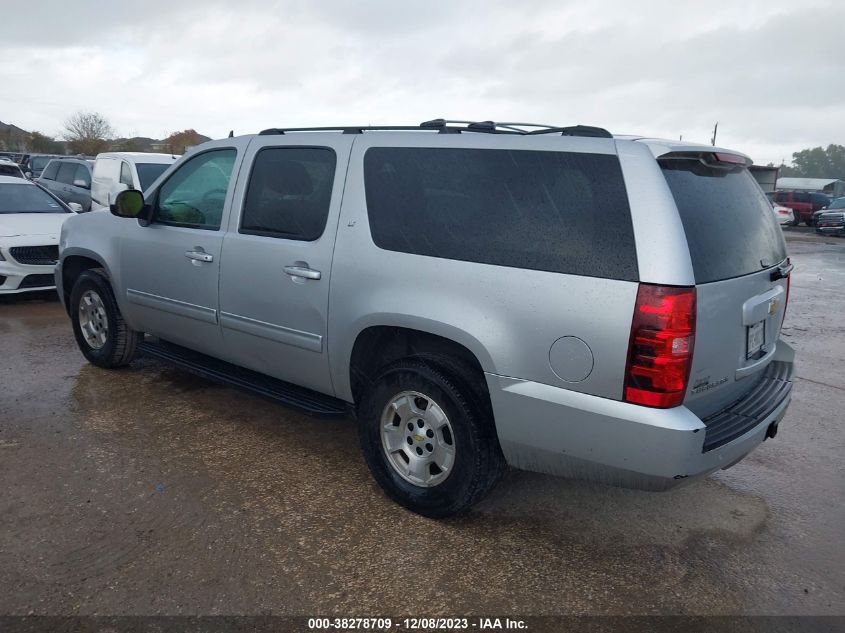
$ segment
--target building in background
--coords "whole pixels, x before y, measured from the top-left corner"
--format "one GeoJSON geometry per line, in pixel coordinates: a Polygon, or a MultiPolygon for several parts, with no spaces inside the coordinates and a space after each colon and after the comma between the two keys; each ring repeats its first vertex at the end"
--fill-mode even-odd
{"type": "Polygon", "coordinates": [[[834,198],[845,196],[845,181],[840,179],[820,178],[786,177],[777,179],[777,188],[781,190],[816,192],[823,193],[834,198]]]}

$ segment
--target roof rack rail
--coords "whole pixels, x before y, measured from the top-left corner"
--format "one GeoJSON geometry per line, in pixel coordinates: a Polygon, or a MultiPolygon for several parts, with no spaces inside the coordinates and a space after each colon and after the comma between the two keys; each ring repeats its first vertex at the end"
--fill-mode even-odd
{"type": "Polygon", "coordinates": [[[598,127],[581,125],[564,127],[553,127],[545,129],[541,129],[528,132],[526,134],[531,135],[555,133],[559,133],[563,136],[577,136],[586,137],[613,138],[613,135],[606,129],[598,127]]]}
{"type": "Polygon", "coordinates": [[[483,121],[449,120],[440,118],[422,122],[416,126],[389,126],[341,126],[282,128],[271,128],[260,131],[259,135],[282,135],[293,132],[340,132],[344,134],[361,134],[367,131],[436,131],[440,133],[453,133],[472,132],[498,134],[532,135],[557,133],[566,136],[575,136],[612,138],[611,133],[602,128],[582,125],[563,127],[532,123],[483,121]],[[538,128],[529,131],[521,128],[538,128]]]}

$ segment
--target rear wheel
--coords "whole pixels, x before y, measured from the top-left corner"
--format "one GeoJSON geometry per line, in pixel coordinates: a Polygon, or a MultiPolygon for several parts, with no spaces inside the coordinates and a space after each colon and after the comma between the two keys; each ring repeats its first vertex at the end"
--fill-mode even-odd
{"type": "Polygon", "coordinates": [[[106,368],[115,368],[129,364],[135,356],[138,345],[144,335],[128,327],[119,311],[110,283],[102,269],[92,269],[83,272],[78,278],[72,289],[70,300],[70,313],[74,334],[79,348],[88,361],[98,366],[106,368]]]}
{"type": "Polygon", "coordinates": [[[480,402],[471,386],[472,377],[433,363],[428,359],[410,358],[393,363],[380,374],[362,400],[359,412],[359,435],[364,456],[375,479],[391,498],[410,510],[429,517],[445,517],[461,512],[481,500],[499,480],[506,468],[488,406],[480,402]]]}

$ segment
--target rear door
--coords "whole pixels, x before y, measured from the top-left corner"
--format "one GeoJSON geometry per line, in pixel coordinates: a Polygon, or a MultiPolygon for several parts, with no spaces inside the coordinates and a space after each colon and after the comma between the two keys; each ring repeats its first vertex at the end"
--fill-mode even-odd
{"type": "Polygon", "coordinates": [[[77,163],[69,161],[62,161],[60,165],[55,181],[50,182],[49,187],[51,191],[65,202],[72,202],[72,185],[76,173],[77,163]]]}
{"type": "Polygon", "coordinates": [[[786,248],[782,233],[773,216],[769,202],[745,166],[726,164],[707,164],[696,158],[662,157],[660,164],[679,211],[685,230],[696,281],[697,301],[696,339],[688,394],[684,404],[702,417],[714,413],[735,401],[753,387],[774,355],[786,306],[787,280],[778,276],[778,266],[786,261],[786,248]]]}
{"type": "Polygon", "coordinates": [[[333,393],[326,344],[329,288],[336,231],[348,159],[354,136],[337,134],[322,137],[319,143],[302,143],[308,137],[259,136],[251,143],[245,159],[244,177],[238,183],[229,230],[224,241],[220,288],[220,320],[228,359],[242,366],[325,393],[333,393]]]}

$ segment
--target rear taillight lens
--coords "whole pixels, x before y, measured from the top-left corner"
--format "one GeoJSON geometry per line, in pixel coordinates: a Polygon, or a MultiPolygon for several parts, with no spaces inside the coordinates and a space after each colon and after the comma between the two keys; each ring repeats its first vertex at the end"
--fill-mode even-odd
{"type": "MultiPolygon", "coordinates": [[[[785,321],[786,311],[788,306],[790,294],[791,276],[791,271],[786,277],[786,294],[784,307],[782,315],[782,318],[781,327],[785,321]]],[[[791,266],[791,258],[787,258],[786,262],[787,266],[791,266]]]]}
{"type": "Polygon", "coordinates": [[[640,284],[633,317],[626,374],[624,398],[627,402],[653,407],[666,408],[680,405],[684,399],[690,372],[694,342],[696,311],[695,287],[677,287],[640,284]]]}

